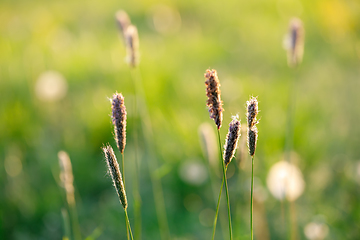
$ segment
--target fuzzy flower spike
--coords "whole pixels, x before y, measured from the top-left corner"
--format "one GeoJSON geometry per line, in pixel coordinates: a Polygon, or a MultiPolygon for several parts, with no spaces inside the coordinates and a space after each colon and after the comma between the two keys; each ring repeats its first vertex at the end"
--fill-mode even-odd
{"type": "Polygon", "coordinates": [[[116,12],[115,17],[120,31],[123,38],[125,38],[125,32],[127,28],[127,27],[131,25],[131,21],[127,13],[123,10],[120,10],[116,12]]]}
{"type": "Polygon", "coordinates": [[[111,98],[112,110],[112,122],[114,126],[115,140],[117,144],[117,146],[120,152],[123,153],[124,151],[125,146],[126,142],[126,118],[127,114],[125,105],[124,104],[124,98],[122,94],[120,93],[114,93],[112,100],[111,98]]]}
{"type": "Polygon", "coordinates": [[[224,152],[223,157],[225,165],[226,168],[234,156],[241,133],[240,134],[241,124],[238,115],[232,117],[233,120],[231,121],[229,125],[229,129],[228,133],[226,137],[226,143],[224,147],[224,152]]]}
{"type": "Polygon", "coordinates": [[[126,29],[124,33],[125,38],[126,48],[127,55],[126,60],[130,67],[135,68],[139,63],[139,40],[138,31],[135,25],[129,25],[126,29]]]}
{"type": "Polygon", "coordinates": [[[251,128],[255,126],[258,122],[256,118],[256,117],[258,113],[258,103],[256,98],[252,97],[251,98],[248,102],[247,100],[247,116],[248,128],[251,128]]]}
{"type": "Polygon", "coordinates": [[[253,157],[255,153],[256,148],[256,144],[258,135],[258,131],[256,127],[257,126],[252,127],[254,128],[248,129],[248,143],[249,153],[251,157],[253,157]]]}
{"type": "Polygon", "coordinates": [[[127,199],[125,189],[122,178],[119,168],[119,165],[116,158],[113,150],[111,146],[109,145],[108,145],[102,148],[105,155],[110,175],[111,175],[113,182],[115,188],[119,197],[120,202],[125,210],[126,210],[127,206],[127,199]]]}
{"type": "Polygon", "coordinates": [[[221,126],[223,118],[223,113],[222,113],[224,110],[222,106],[223,104],[220,97],[221,93],[220,88],[220,83],[217,74],[216,70],[212,70],[208,69],[204,75],[206,79],[205,83],[206,87],[206,94],[208,98],[207,102],[206,102],[209,109],[210,117],[214,120],[216,125],[219,130],[221,126]]]}
{"type": "Polygon", "coordinates": [[[247,101],[247,111],[248,131],[248,139],[247,139],[249,151],[250,156],[254,157],[255,152],[257,139],[258,135],[258,131],[255,125],[259,122],[256,118],[258,113],[258,102],[256,98],[255,97],[251,97],[249,101],[247,101]]]}
{"type": "Polygon", "coordinates": [[[305,32],[303,26],[303,24],[301,20],[297,18],[293,18],[290,22],[289,27],[289,31],[286,37],[285,41],[288,59],[288,64],[290,67],[294,67],[298,66],[301,62],[303,57],[304,47],[304,38],[305,32]]]}

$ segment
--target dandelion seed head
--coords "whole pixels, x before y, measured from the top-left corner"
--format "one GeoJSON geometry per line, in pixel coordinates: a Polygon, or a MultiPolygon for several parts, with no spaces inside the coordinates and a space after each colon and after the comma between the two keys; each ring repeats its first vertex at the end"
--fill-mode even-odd
{"type": "Polygon", "coordinates": [[[267,177],[267,186],[273,196],[279,200],[282,200],[286,197],[289,201],[293,201],[297,199],[303,192],[305,187],[305,183],[303,179],[303,176],[299,168],[292,164],[285,161],[280,161],[271,167],[267,177]]]}
{"type": "Polygon", "coordinates": [[[311,222],[307,224],[304,229],[304,233],[307,239],[312,240],[321,240],[325,239],[328,234],[329,230],[328,226],[325,224],[323,223],[311,222]]]}

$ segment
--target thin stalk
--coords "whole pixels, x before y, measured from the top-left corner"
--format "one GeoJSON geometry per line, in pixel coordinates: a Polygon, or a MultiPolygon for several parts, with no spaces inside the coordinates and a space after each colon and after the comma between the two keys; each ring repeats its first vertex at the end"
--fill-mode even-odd
{"type": "MultiPolygon", "coordinates": [[[[122,159],[122,173],[123,183],[126,190],[125,181],[125,168],[124,161],[125,163],[124,158],[124,153],[121,153],[122,159]]],[[[125,215],[125,223],[126,227],[127,239],[130,240],[129,235],[129,228],[126,213],[125,215]]]]}
{"type": "Polygon", "coordinates": [[[129,227],[126,214],[125,215],[125,220],[126,230],[127,240],[130,240],[129,231],[129,227]]]}
{"type": "Polygon", "coordinates": [[[150,152],[149,156],[149,161],[147,161],[148,169],[152,185],[156,212],[160,230],[161,240],[167,240],[171,238],[166,214],[165,203],[161,182],[161,180],[152,174],[156,171],[158,164],[156,157],[155,159],[156,154],[154,154],[155,148],[152,144],[154,139],[153,136],[152,126],[151,122],[150,115],[147,108],[146,103],[145,93],[143,89],[141,75],[139,70],[140,69],[136,68],[131,71],[132,78],[133,78],[137,96],[141,97],[145,101],[142,105],[142,111],[139,111],[139,115],[141,118],[141,123],[144,136],[147,144],[148,151],[150,152]]]}
{"type": "Polygon", "coordinates": [[[122,173],[122,178],[124,186],[125,186],[125,166],[124,161],[125,163],[124,158],[124,153],[121,153],[122,159],[122,170],[121,168],[122,172],[121,175],[122,173]]]}
{"type": "Polygon", "coordinates": [[[251,199],[250,216],[250,220],[251,236],[251,240],[253,240],[253,194],[254,178],[254,158],[252,155],[252,166],[251,183],[251,199]]]}
{"type": "Polygon", "coordinates": [[[68,212],[65,208],[62,208],[61,211],[63,219],[64,226],[64,230],[63,239],[69,240],[71,235],[70,221],[69,217],[68,212]]]}
{"type": "MultiPolygon", "coordinates": [[[[218,205],[219,207],[218,199],[216,191],[217,191],[217,186],[216,184],[217,178],[215,178],[216,174],[216,172],[211,169],[209,163],[208,166],[208,170],[211,174],[210,173],[210,178],[213,195],[215,204],[217,204],[217,212],[214,221],[215,228],[216,230],[216,226],[219,208],[218,205]]],[[[224,220],[220,218],[220,222],[223,235],[224,240],[226,237],[225,233],[226,231],[225,221],[224,220]]],[[[222,192],[223,181],[222,182],[221,190],[222,192]]],[[[214,237],[215,233],[213,231],[213,239],[214,237]]],[[[209,161],[210,163],[210,158],[209,161]]],[[[221,196],[221,193],[220,194],[221,196]]]]}
{"type": "Polygon", "coordinates": [[[79,224],[77,211],[76,206],[75,199],[74,202],[71,204],[69,204],[70,217],[71,217],[72,226],[74,238],[76,240],[81,240],[81,235],[80,226],[79,224]]]}
{"type": "Polygon", "coordinates": [[[290,204],[290,211],[291,227],[291,235],[290,239],[293,240],[297,240],[298,238],[297,222],[296,213],[296,207],[294,201],[291,201],[290,204]]]}
{"type": "Polygon", "coordinates": [[[282,224],[281,224],[282,226],[281,231],[283,235],[286,235],[286,228],[287,230],[286,224],[287,224],[285,220],[285,206],[284,199],[282,199],[280,200],[281,204],[281,218],[282,224]]]}
{"type": "Polygon", "coordinates": [[[126,219],[130,234],[131,240],[135,239],[133,237],[133,236],[130,224],[127,211],[125,208],[125,215],[126,219]]]}
{"type": "Polygon", "coordinates": [[[293,77],[289,83],[288,98],[287,120],[287,124],[285,140],[285,160],[289,162],[291,162],[291,152],[293,147],[294,135],[294,118],[296,102],[296,91],[297,73],[298,73],[297,69],[294,69],[293,73],[293,77]]]}
{"type": "Polygon", "coordinates": [[[134,94],[133,113],[132,124],[133,122],[134,134],[133,133],[134,141],[134,145],[135,149],[134,154],[134,160],[135,164],[134,173],[133,179],[134,178],[133,192],[134,200],[134,205],[135,225],[135,239],[141,239],[142,220],[141,217],[141,204],[142,204],[140,192],[140,184],[139,173],[140,169],[138,159],[139,161],[138,154],[138,132],[137,115],[138,117],[137,110],[137,98],[136,83],[135,78],[133,82],[134,94]]]}
{"type": "Polygon", "coordinates": [[[219,210],[220,202],[222,191],[223,186],[224,182],[224,178],[223,177],[221,186],[218,199],[217,203],[216,212],[215,216],[214,221],[213,231],[212,240],[214,240],[216,228],[218,214],[219,210]]]}
{"type": "Polygon", "coordinates": [[[223,180],[225,183],[226,196],[227,202],[228,215],[229,225],[229,230],[230,240],[232,240],[232,232],[231,215],[229,199],[228,187],[227,183],[226,174],[226,171],[225,164],[222,158],[221,137],[220,139],[220,131],[218,128],[218,136],[220,152],[220,157],[222,165],[223,173],[223,180]]]}
{"type": "MultiPolygon", "coordinates": [[[[288,104],[287,117],[287,129],[285,139],[285,160],[289,163],[293,162],[292,161],[291,156],[291,152],[293,148],[294,140],[294,119],[296,104],[296,85],[298,78],[298,67],[294,68],[292,71],[293,76],[289,86],[288,104]]],[[[285,231],[289,231],[287,235],[293,236],[291,235],[296,235],[296,234],[291,226],[291,218],[290,218],[286,228],[284,229],[289,228],[285,231]]],[[[290,209],[286,209],[286,210],[291,211],[290,209]]],[[[286,197],[285,200],[286,202],[286,197]]]]}
{"type": "Polygon", "coordinates": [[[133,192],[134,198],[134,205],[135,225],[135,239],[141,239],[142,220],[141,217],[141,198],[139,190],[139,176],[138,172],[139,166],[138,167],[137,157],[135,160],[134,188],[134,194],[133,192]]]}

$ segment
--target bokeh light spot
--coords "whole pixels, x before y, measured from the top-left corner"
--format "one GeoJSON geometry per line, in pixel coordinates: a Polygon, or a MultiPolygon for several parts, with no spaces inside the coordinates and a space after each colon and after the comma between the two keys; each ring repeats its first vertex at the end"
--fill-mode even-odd
{"type": "Polygon", "coordinates": [[[65,79],[60,73],[53,71],[48,71],[43,73],[42,73],[37,80],[35,87],[35,92],[38,99],[43,101],[48,102],[59,100],[65,97],[67,92],[67,87],[68,89],[67,83],[65,79]]]}

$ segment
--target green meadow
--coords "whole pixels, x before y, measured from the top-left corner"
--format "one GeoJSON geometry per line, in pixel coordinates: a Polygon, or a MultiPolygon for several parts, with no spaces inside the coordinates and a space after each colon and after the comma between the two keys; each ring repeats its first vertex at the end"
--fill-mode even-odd
{"type": "MultiPolygon", "coordinates": [[[[0,8],[0,240],[62,239],[66,240],[127,239],[124,212],[109,175],[102,147],[109,143],[113,148],[120,165],[122,157],[116,146],[111,116],[111,98],[115,92],[123,93],[127,113],[126,142],[124,157],[129,220],[136,240],[186,240],[211,239],[216,206],[222,175],[215,124],[209,117],[204,75],[207,69],[216,69],[219,79],[224,111],[220,135],[223,148],[232,116],[238,114],[242,127],[238,148],[226,171],[234,240],[250,239],[250,201],[251,161],[246,144],[247,132],[246,103],[252,96],[257,97],[259,108],[258,138],[254,160],[254,239],[261,240],[323,240],[360,239],[360,2],[356,0],[260,0],[256,1],[234,0],[223,1],[187,0],[163,1],[145,0],[119,1],[1,0],[0,8]],[[127,12],[139,35],[139,66],[131,69],[126,60],[126,45],[114,15],[121,9],[127,12]],[[295,69],[288,66],[285,39],[292,17],[301,18],[305,32],[303,60],[295,69]],[[71,159],[75,205],[70,205],[58,156],[59,151],[65,151],[71,159]]],[[[223,189],[215,239],[229,239],[226,197],[223,189]]]]}

